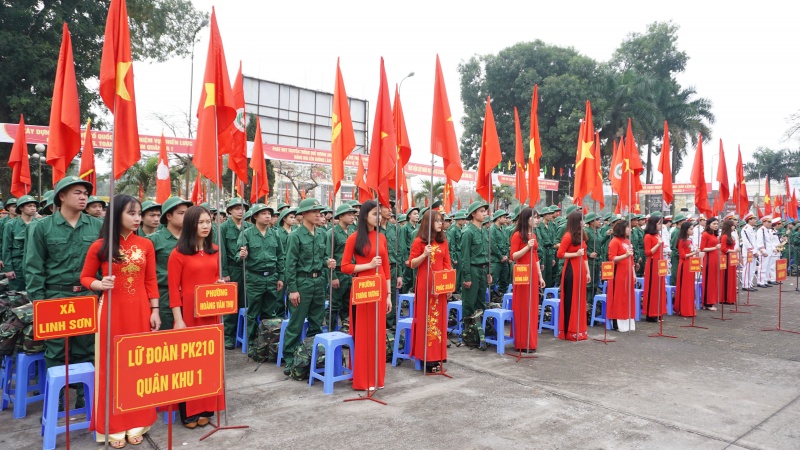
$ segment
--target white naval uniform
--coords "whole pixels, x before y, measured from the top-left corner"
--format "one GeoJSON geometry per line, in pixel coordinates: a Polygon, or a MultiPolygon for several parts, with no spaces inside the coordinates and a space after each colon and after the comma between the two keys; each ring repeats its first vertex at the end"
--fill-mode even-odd
{"type": "Polygon", "coordinates": [[[748,252],[752,252],[754,258],[758,257],[756,230],[751,225],[747,224],[742,229],[741,243],[743,268],[742,277],[742,282],[743,288],[749,289],[753,287],[753,280],[755,273],[755,259],[749,263],[747,261],[747,256],[748,252]]]}

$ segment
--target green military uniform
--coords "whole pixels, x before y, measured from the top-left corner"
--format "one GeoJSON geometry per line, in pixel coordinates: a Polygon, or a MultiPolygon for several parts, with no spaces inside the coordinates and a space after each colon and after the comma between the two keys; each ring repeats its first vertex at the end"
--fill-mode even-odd
{"type": "MultiPolygon", "coordinates": [[[[143,218],[144,215],[148,210],[155,209],[161,210],[162,205],[155,202],[151,200],[146,200],[141,205],[142,208],[141,213],[143,218]]],[[[146,237],[149,235],[145,233],[143,226],[140,226],[136,231],[137,236],[146,237]]],[[[89,203],[87,203],[88,208],[89,203]]]]}
{"type": "MultiPolygon", "coordinates": [[[[80,214],[73,227],[58,210],[52,215],[41,219],[34,228],[27,243],[24,261],[26,272],[25,280],[30,300],[38,300],[93,295],[93,293],[82,286],[80,282],[80,276],[88,249],[100,234],[102,222],[84,213],[80,214]]],[[[94,334],[70,337],[70,361],[74,363],[94,361],[94,334]]],[[[47,367],[62,365],[64,361],[64,339],[52,339],[45,342],[45,360],[47,367]]],[[[62,206],[57,194],[72,185],[84,185],[91,194],[93,188],[91,184],[77,177],[72,176],[63,178],[56,184],[54,200],[56,206],[62,206]]]]}
{"type": "MultiPolygon", "coordinates": [[[[554,243],[554,257],[557,257],[557,250],[566,231],[566,220],[562,215],[553,222],[555,224],[554,243]]],[[[555,270],[553,276],[553,286],[560,286],[562,273],[565,260],[563,259],[557,259],[555,270]]]]}
{"type": "MultiPolygon", "coordinates": [[[[222,241],[222,278],[229,277],[230,283],[236,283],[238,299],[237,313],[229,314],[223,316],[225,346],[232,349],[236,342],[236,333],[238,318],[238,309],[245,308],[246,302],[246,295],[244,283],[244,271],[239,256],[239,249],[238,242],[243,231],[253,226],[243,219],[241,226],[237,226],[232,218],[222,223],[219,228],[222,241]]],[[[242,206],[247,212],[249,205],[241,198],[237,197],[230,200],[226,206],[226,212],[237,206],[242,206]]]]}
{"type": "MultiPolygon", "coordinates": [[[[350,227],[346,230],[342,228],[341,224],[338,224],[332,229],[326,232],[326,240],[327,256],[332,254],[337,263],[336,267],[333,271],[333,277],[339,281],[339,289],[332,289],[332,298],[330,302],[331,314],[341,320],[343,325],[349,322],[349,317],[350,295],[352,283],[352,276],[341,271],[342,257],[345,245],[349,236],[353,234],[350,230],[350,227]],[[333,250],[331,250],[331,244],[333,241],[333,250]]],[[[347,204],[338,206],[335,218],[348,213],[355,213],[356,210],[347,204]]],[[[332,330],[336,327],[328,327],[332,330]]],[[[325,272],[329,273],[329,269],[325,272]]]]}
{"type": "Polygon", "coordinates": [[[404,266],[400,256],[399,240],[400,229],[397,225],[390,222],[383,222],[380,231],[386,238],[389,256],[391,278],[390,283],[392,307],[392,313],[386,315],[386,323],[387,329],[393,329],[396,327],[397,311],[398,311],[397,298],[398,291],[396,287],[397,278],[402,276],[400,269],[404,266]]]}
{"type": "MultiPolygon", "coordinates": [[[[462,272],[462,283],[472,282],[470,287],[462,287],[462,312],[464,318],[469,317],[477,311],[485,309],[485,295],[487,288],[487,276],[489,267],[488,242],[488,232],[481,227],[476,226],[471,220],[462,229],[461,244],[461,250],[459,261],[462,272]]],[[[483,207],[488,208],[488,204],[476,202],[468,208],[468,216],[483,207]]]]}
{"type": "Polygon", "coordinates": [[[677,274],[679,262],[678,239],[682,222],[686,220],[685,216],[679,213],[673,218],[673,222],[675,225],[672,229],[670,235],[671,261],[671,275],[670,279],[674,286],[677,281],[677,274]]]}
{"type": "Polygon", "coordinates": [[[11,212],[16,212],[16,208],[17,200],[16,198],[10,198],[5,204],[5,210],[9,211],[9,215],[0,219],[0,247],[4,247],[3,239],[4,233],[3,233],[5,225],[16,218],[11,216],[11,212]]]}
{"type": "Polygon", "coordinates": [[[596,293],[597,289],[601,281],[600,277],[602,257],[601,253],[602,249],[600,236],[598,232],[600,230],[592,227],[591,223],[599,219],[594,213],[590,213],[585,216],[587,239],[586,243],[587,247],[588,257],[589,271],[591,278],[590,283],[587,284],[587,301],[590,306],[596,293]],[[595,258],[591,257],[592,253],[595,253],[595,258]]]}
{"type": "MultiPolygon", "coordinates": [[[[252,344],[257,335],[258,327],[258,319],[264,320],[277,317],[276,311],[279,299],[277,286],[278,282],[284,281],[284,250],[275,230],[268,227],[263,234],[255,225],[246,228],[239,238],[236,248],[247,247],[247,256],[244,262],[245,269],[244,278],[246,286],[248,345],[252,344]]],[[[255,205],[251,216],[256,217],[260,212],[268,208],[264,205],[255,205]]],[[[237,265],[242,263],[241,254],[237,253],[237,265]]]]}
{"type": "MultiPolygon", "coordinates": [[[[507,292],[509,281],[509,265],[508,261],[503,262],[504,257],[508,258],[509,254],[510,242],[506,237],[506,232],[499,226],[495,223],[490,226],[489,234],[490,236],[491,259],[490,268],[492,276],[492,283],[497,289],[501,295],[507,292]]],[[[508,215],[504,210],[497,210],[491,219],[495,221],[500,218],[508,215]]]]}
{"type": "MultiPolygon", "coordinates": [[[[26,195],[20,198],[16,205],[18,216],[5,224],[3,228],[2,237],[2,253],[1,258],[5,265],[4,272],[9,272],[13,271],[15,275],[15,279],[9,279],[9,290],[22,291],[26,290],[25,279],[24,253],[28,234],[28,224],[23,219],[20,211],[22,206],[28,204],[37,202],[32,196],[26,195]]],[[[34,223],[32,219],[30,223],[34,223]]]]}
{"type": "Polygon", "coordinates": [[[635,271],[637,277],[643,277],[645,264],[644,243],[644,232],[639,225],[632,228],[631,238],[631,242],[634,252],[634,263],[639,266],[635,271]]]}
{"type": "MultiPolygon", "coordinates": [[[[287,231],[283,225],[284,219],[290,214],[295,214],[297,210],[286,207],[280,214],[275,231],[283,249],[286,250],[288,241],[288,237],[291,231],[294,230],[287,231]]],[[[282,288],[277,294],[278,298],[278,304],[276,308],[276,315],[279,317],[286,317],[286,286],[284,282],[283,290],[282,288]]],[[[285,264],[285,251],[284,253],[284,259],[283,263],[285,264]]]]}
{"type": "MultiPolygon", "coordinates": [[[[551,228],[548,223],[541,222],[535,229],[534,232],[539,243],[539,257],[543,268],[542,275],[547,287],[553,286],[552,282],[554,269],[553,261],[555,261],[554,237],[551,232],[551,228]]],[[[542,215],[551,214],[551,210],[546,207],[542,210],[542,215]]]]}
{"type": "MultiPolygon", "coordinates": [[[[407,262],[410,255],[410,250],[417,233],[416,228],[410,221],[400,228],[400,235],[399,244],[403,262],[403,280],[404,282],[402,291],[406,293],[414,291],[414,272],[410,267],[405,264],[407,262]]],[[[406,216],[407,217],[415,210],[419,211],[419,208],[413,207],[407,211],[406,216]]]]}
{"type": "MultiPolygon", "coordinates": [[[[298,306],[292,305],[291,300],[288,304],[291,314],[284,338],[283,354],[286,361],[287,370],[292,368],[293,364],[294,353],[300,342],[300,336],[305,320],[308,319],[308,327],[307,336],[313,336],[320,333],[325,310],[324,303],[324,279],[321,273],[327,269],[326,260],[326,235],[322,232],[311,232],[305,225],[301,225],[289,235],[286,251],[285,268],[287,291],[290,295],[294,293],[299,293],[300,299],[298,306]]],[[[316,199],[308,198],[300,202],[297,211],[298,215],[309,211],[325,209],[316,199]]]]}
{"type": "MultiPolygon", "coordinates": [[[[456,223],[447,230],[446,234],[451,260],[451,264],[457,275],[456,292],[460,292],[461,288],[461,274],[459,260],[460,258],[462,230],[456,223]]],[[[455,215],[456,222],[457,221],[465,218],[462,211],[458,211],[455,215]]]]}

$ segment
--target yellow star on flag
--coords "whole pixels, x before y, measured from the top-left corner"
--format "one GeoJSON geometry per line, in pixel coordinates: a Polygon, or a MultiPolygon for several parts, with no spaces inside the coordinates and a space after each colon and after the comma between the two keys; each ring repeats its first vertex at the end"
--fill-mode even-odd
{"type": "Polygon", "coordinates": [[[206,93],[206,99],[204,104],[204,108],[211,106],[215,106],[215,83],[205,83],[204,86],[206,93]]]}
{"type": "Polygon", "coordinates": [[[131,101],[130,95],[125,84],[125,79],[130,68],[133,62],[118,62],[116,70],[116,94],[124,100],[131,101]]]}
{"type": "Polygon", "coordinates": [[[381,139],[388,137],[388,134],[385,132],[381,131],[381,139]]]}
{"type": "Polygon", "coordinates": [[[342,123],[338,120],[338,116],[334,113],[332,115],[333,130],[332,133],[332,142],[336,140],[339,136],[341,132],[342,123]]]}
{"type": "Polygon", "coordinates": [[[576,165],[576,169],[581,166],[581,165],[585,159],[594,159],[594,155],[592,153],[592,148],[594,141],[587,141],[589,142],[583,141],[580,158],[576,165]]]}

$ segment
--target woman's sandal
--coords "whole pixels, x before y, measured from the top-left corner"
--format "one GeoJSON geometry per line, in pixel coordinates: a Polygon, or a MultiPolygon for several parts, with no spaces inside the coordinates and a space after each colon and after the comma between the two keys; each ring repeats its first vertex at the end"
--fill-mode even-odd
{"type": "Polygon", "coordinates": [[[199,417],[197,423],[198,426],[204,427],[209,424],[209,418],[207,417],[199,417]]]}
{"type": "Polygon", "coordinates": [[[132,445],[140,445],[143,441],[143,437],[144,436],[141,435],[137,436],[126,436],[127,442],[131,444],[132,445]]]}
{"type": "Polygon", "coordinates": [[[125,447],[127,443],[125,439],[121,440],[113,440],[109,441],[109,445],[113,448],[116,449],[120,449],[125,447]]]}

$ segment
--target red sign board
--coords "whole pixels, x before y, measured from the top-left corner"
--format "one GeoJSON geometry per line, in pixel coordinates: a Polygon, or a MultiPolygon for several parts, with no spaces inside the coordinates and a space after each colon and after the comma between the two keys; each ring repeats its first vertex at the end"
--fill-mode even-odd
{"type": "Polygon", "coordinates": [[[658,276],[667,276],[669,273],[668,265],[666,260],[658,260],[658,267],[657,265],[658,271],[658,276]]]}
{"type": "Polygon", "coordinates": [[[747,256],[746,262],[748,263],[752,263],[753,261],[753,253],[752,251],[748,251],[747,256]]]}
{"type": "Polygon", "coordinates": [[[787,259],[780,259],[776,261],[776,281],[785,281],[787,277],[787,269],[788,265],[787,263],[787,259]]]}
{"type": "Polygon", "coordinates": [[[377,302],[383,300],[385,296],[383,292],[385,288],[385,283],[383,279],[380,275],[373,275],[375,276],[356,277],[352,279],[351,296],[351,303],[354,305],[364,304],[377,302]]]}
{"type": "Polygon", "coordinates": [[[721,257],[723,258],[720,258],[720,269],[723,270],[727,269],[727,260],[725,257],[721,257]]]}
{"type": "Polygon", "coordinates": [[[33,301],[34,340],[44,340],[96,333],[98,325],[97,320],[98,310],[96,297],[88,296],[65,298],[33,301]]]}
{"type": "Polygon", "coordinates": [[[530,273],[530,265],[526,264],[518,264],[514,266],[513,280],[513,284],[527,284],[531,282],[530,273]]]}
{"type": "Polygon", "coordinates": [[[692,272],[700,272],[701,270],[701,261],[699,257],[690,257],[689,259],[688,257],[689,265],[689,271],[692,272]]]}
{"type": "Polygon", "coordinates": [[[739,262],[739,254],[737,253],[730,253],[728,254],[729,260],[729,265],[733,267],[734,267],[738,266],[739,262]]]}
{"type": "Polygon", "coordinates": [[[606,262],[601,262],[601,280],[609,280],[613,279],[614,275],[614,263],[610,261],[606,262]]]}
{"type": "Polygon", "coordinates": [[[114,337],[114,365],[116,369],[112,383],[115,401],[113,406],[115,413],[124,413],[218,395],[223,391],[223,363],[224,353],[222,324],[181,329],[124,335],[114,337]]]}
{"type": "Polygon", "coordinates": [[[444,270],[442,271],[437,271],[433,272],[433,284],[432,289],[434,295],[438,295],[451,293],[455,291],[456,283],[456,270],[444,270]]]}
{"type": "Polygon", "coordinates": [[[235,283],[217,283],[219,284],[201,285],[195,286],[195,309],[194,313],[195,317],[207,317],[237,313],[238,307],[238,285],[235,283]]]}

